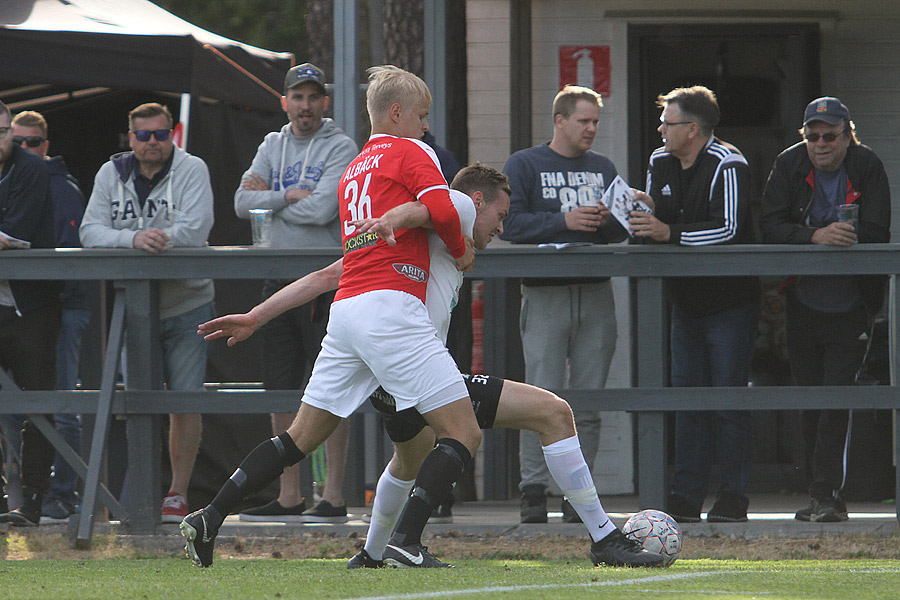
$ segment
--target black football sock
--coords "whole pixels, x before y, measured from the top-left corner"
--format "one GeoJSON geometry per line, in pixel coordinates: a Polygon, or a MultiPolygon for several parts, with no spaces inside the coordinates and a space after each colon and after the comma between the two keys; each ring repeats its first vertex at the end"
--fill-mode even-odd
{"type": "Polygon", "coordinates": [[[406,546],[421,543],[421,534],[434,508],[438,507],[450,493],[465,465],[471,458],[469,451],[463,444],[452,438],[438,439],[435,447],[424,460],[390,543],[399,546],[406,546]]]}
{"type": "Polygon", "coordinates": [[[262,442],[248,454],[234,473],[223,486],[210,504],[219,514],[222,520],[236,508],[244,498],[258,492],[277,479],[286,468],[301,461],[306,455],[296,447],[288,432],[284,432],[278,436],[262,442]]]}

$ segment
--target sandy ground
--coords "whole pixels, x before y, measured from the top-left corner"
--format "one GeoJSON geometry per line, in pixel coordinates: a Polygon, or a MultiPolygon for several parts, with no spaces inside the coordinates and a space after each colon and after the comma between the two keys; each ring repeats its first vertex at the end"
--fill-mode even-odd
{"type": "MultiPolygon", "coordinates": [[[[734,537],[686,537],[680,558],[689,559],[795,560],[810,559],[841,559],[864,558],[900,559],[900,533],[895,531],[888,534],[848,534],[807,538],[758,538],[750,540],[734,537]]],[[[43,559],[90,559],[183,556],[183,541],[180,536],[128,536],[96,535],[89,550],[75,550],[70,547],[63,529],[42,528],[29,530],[11,529],[0,532],[0,559],[17,560],[34,558],[43,559]]],[[[565,536],[504,537],[485,535],[459,535],[452,533],[425,538],[425,543],[436,556],[447,561],[474,558],[507,560],[553,558],[585,560],[589,545],[587,540],[565,536]]],[[[217,558],[262,558],[285,559],[320,558],[348,558],[362,546],[363,539],[357,535],[307,534],[301,536],[266,538],[221,537],[217,545],[217,558]]]]}

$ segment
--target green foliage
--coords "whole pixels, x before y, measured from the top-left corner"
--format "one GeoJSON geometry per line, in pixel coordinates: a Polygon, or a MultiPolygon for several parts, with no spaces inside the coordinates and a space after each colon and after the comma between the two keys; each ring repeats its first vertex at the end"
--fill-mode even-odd
{"type": "Polygon", "coordinates": [[[18,599],[77,598],[116,599],[127,598],[166,599],[186,597],[196,600],[231,598],[280,598],[325,600],[339,598],[403,597],[420,598],[447,596],[504,600],[530,600],[540,598],[557,598],[594,600],[630,598],[701,598],[708,600],[759,597],[774,600],[813,598],[820,600],[866,600],[895,599],[900,588],[900,567],[892,560],[777,561],[685,560],[668,569],[636,569],[592,568],[587,561],[553,560],[456,560],[457,569],[411,570],[346,570],[346,560],[218,560],[213,568],[201,570],[191,566],[187,559],[116,559],[112,560],[0,561],[0,588],[18,599]]]}
{"type": "Polygon", "coordinates": [[[298,56],[303,56],[309,51],[305,23],[307,0],[154,0],[157,5],[196,25],[220,35],[245,43],[275,51],[291,52],[298,56]]]}

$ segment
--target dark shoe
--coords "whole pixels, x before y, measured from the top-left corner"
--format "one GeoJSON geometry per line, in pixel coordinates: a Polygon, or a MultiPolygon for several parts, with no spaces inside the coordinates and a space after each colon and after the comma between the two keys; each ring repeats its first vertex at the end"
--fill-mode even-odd
{"type": "Polygon", "coordinates": [[[179,527],[186,541],[185,548],[186,555],[191,559],[193,564],[202,568],[211,566],[213,561],[213,554],[215,539],[219,528],[213,525],[210,513],[211,507],[197,511],[193,512],[183,519],[179,527]]]}
{"type": "Polygon", "coordinates": [[[428,521],[431,523],[452,523],[453,521],[452,508],[455,502],[454,494],[451,492],[442,504],[433,510],[432,514],[428,521]]]}
{"type": "Polygon", "coordinates": [[[24,506],[0,515],[0,523],[8,523],[14,526],[21,527],[37,527],[40,523],[40,513],[36,510],[29,510],[24,506]]]}
{"type": "Polygon", "coordinates": [[[62,500],[48,500],[43,503],[41,511],[43,516],[48,518],[53,521],[66,521],[70,515],[76,512],[74,507],[69,503],[62,500]]]}
{"type": "Polygon", "coordinates": [[[692,505],[684,498],[675,494],[670,494],[668,497],[666,512],[675,519],[678,523],[689,523],[700,522],[700,508],[692,505]]]}
{"type": "Polygon", "coordinates": [[[814,509],[811,502],[811,506],[798,510],[795,514],[795,519],[801,521],[809,522],[814,511],[814,509]]]}
{"type": "Polygon", "coordinates": [[[821,522],[843,522],[849,519],[847,508],[845,503],[839,497],[835,498],[818,498],[812,497],[808,508],[802,509],[795,514],[795,518],[802,521],[821,522]]]}
{"type": "Polygon", "coordinates": [[[299,519],[300,522],[309,523],[345,523],[348,519],[346,505],[338,506],[334,506],[326,500],[322,500],[313,507],[303,512],[299,519]]]}
{"type": "Polygon", "coordinates": [[[375,560],[371,558],[365,549],[362,549],[348,561],[347,569],[368,568],[384,568],[385,564],[383,560],[375,560]]]}
{"type": "Polygon", "coordinates": [[[305,500],[303,500],[295,506],[287,507],[282,506],[277,499],[263,505],[248,509],[239,514],[239,520],[250,522],[299,522],[301,514],[306,510],[305,500]]]}
{"type": "Polygon", "coordinates": [[[591,545],[590,556],[592,561],[595,566],[605,565],[619,567],[623,566],[632,567],[666,567],[666,557],[643,549],[639,543],[625,536],[620,530],[616,529],[607,536],[591,545]]]}
{"type": "Polygon", "coordinates": [[[750,501],[744,496],[732,493],[722,493],[717,499],[711,510],[708,513],[707,522],[747,522],[747,509],[750,501]]]}
{"type": "Polygon", "coordinates": [[[399,546],[389,543],[385,548],[383,561],[385,565],[397,568],[453,568],[453,565],[440,561],[427,551],[427,547],[420,544],[415,544],[407,546],[399,546]]]}
{"type": "Polygon", "coordinates": [[[564,523],[583,523],[581,518],[567,499],[564,497],[561,503],[562,519],[564,523]]]}
{"type": "Polygon", "coordinates": [[[531,484],[523,486],[522,491],[520,515],[520,523],[547,523],[547,501],[545,487],[539,484],[531,484]]]}

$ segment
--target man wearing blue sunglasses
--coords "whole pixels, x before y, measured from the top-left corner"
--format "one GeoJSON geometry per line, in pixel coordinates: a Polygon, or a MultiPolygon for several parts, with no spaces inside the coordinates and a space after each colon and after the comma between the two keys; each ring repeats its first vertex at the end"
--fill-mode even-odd
{"type": "MultiPolygon", "coordinates": [[[[175,146],[172,139],[172,116],[167,108],[157,103],[146,103],[129,112],[129,140],[132,151],[115,154],[98,170],[93,190],[79,232],[83,247],[133,248],[156,254],[174,247],[205,247],[213,222],[213,195],[207,166],[204,161],[175,146]]],[[[165,280],[160,283],[160,338],[163,350],[165,379],[169,390],[202,390],[206,371],[207,344],[196,337],[196,327],[214,316],[212,280],[165,280]]],[[[201,418],[199,414],[172,414],[170,418],[169,447],[172,481],[162,507],[162,522],[180,522],[189,512],[186,495],[201,436],[201,418]]]]}

